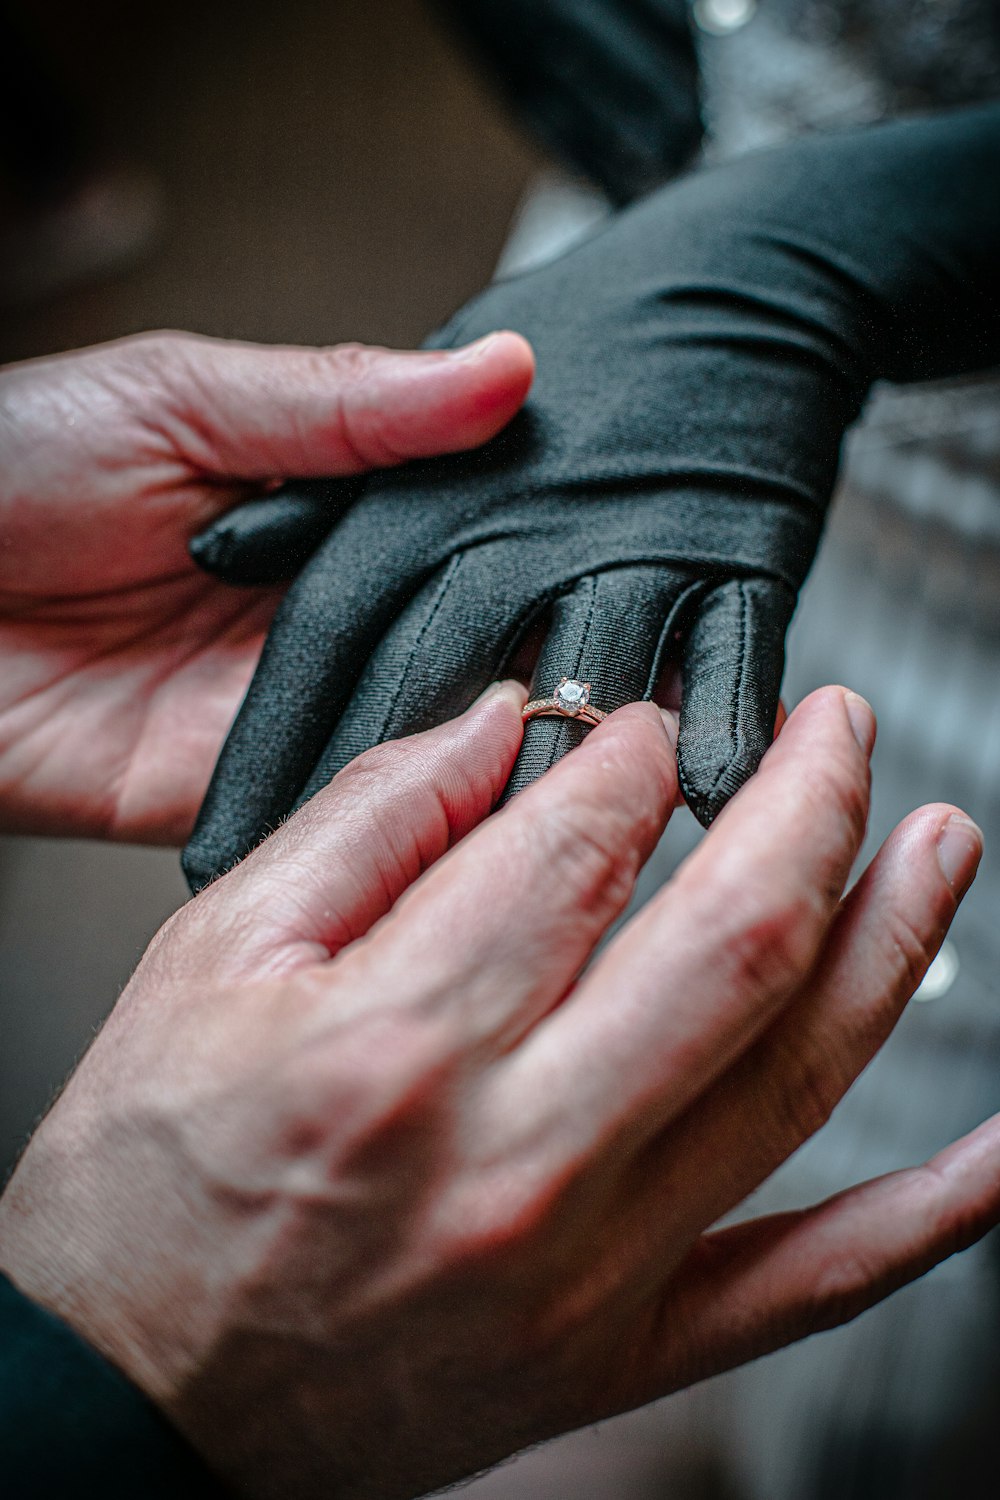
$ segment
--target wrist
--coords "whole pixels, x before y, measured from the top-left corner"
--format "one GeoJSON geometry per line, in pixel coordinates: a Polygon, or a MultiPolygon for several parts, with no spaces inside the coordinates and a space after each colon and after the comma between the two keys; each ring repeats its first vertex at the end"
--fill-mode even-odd
{"type": "Polygon", "coordinates": [[[132,1312],[134,1268],[116,1262],[114,1247],[103,1240],[97,1205],[107,1203],[100,1184],[87,1169],[96,1154],[92,1141],[85,1155],[58,1139],[58,1111],[41,1125],[0,1200],[0,1275],[7,1276],[24,1297],[62,1323],[146,1397],[162,1407],[167,1387],[147,1355],[132,1312]]]}
{"type": "Polygon", "coordinates": [[[103,1500],[131,1500],[140,1493],[147,1500],[164,1500],[182,1494],[190,1500],[218,1500],[226,1491],[156,1407],[65,1322],[25,1295],[13,1280],[0,1274],[0,1381],[5,1396],[0,1410],[5,1482],[22,1497],[101,1493],[103,1500]]]}

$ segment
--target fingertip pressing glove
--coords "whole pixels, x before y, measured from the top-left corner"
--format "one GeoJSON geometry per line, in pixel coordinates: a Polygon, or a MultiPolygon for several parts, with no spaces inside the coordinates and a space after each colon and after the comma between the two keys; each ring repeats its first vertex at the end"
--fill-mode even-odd
{"type": "MultiPolygon", "coordinates": [[[[1000,192],[1000,106],[816,137],[689,176],[634,208],[559,262],[487,290],[435,342],[455,344],[497,327],[514,327],[533,341],[539,374],[528,407],[483,449],[375,476],[320,546],[280,608],[254,681],[224,749],[183,863],[195,888],[234,863],[353,756],[380,740],[416,731],[461,708],[511,660],[527,630],[548,618],[533,691],[547,695],[562,676],[587,680],[602,710],[651,694],[667,659],[680,660],[684,690],[678,750],[682,788],[696,815],[707,824],[756,767],[773,734],[787,626],[817,544],[836,474],[841,441],[874,379],[918,380],[984,368],[1000,355],[1000,192]]],[[[586,731],[571,719],[529,721],[509,791],[535,778],[586,731]]],[[[240,511],[226,517],[228,564],[213,563],[213,530],[198,543],[202,564],[233,577],[234,562],[266,572],[267,556],[239,534],[240,511]]]]}

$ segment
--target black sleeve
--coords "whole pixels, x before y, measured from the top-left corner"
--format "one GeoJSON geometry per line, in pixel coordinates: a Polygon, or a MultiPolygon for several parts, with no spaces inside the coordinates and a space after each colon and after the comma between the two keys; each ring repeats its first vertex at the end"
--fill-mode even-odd
{"type": "Polygon", "coordinates": [[[689,164],[702,139],[696,54],[685,0],[437,0],[531,134],[566,164],[598,184],[617,205],[627,203],[666,181],[689,164]]]}
{"type": "Polygon", "coordinates": [[[221,1500],[228,1492],[206,1469],[199,1458],[138,1389],[61,1321],[22,1295],[6,1277],[0,1276],[0,1489],[13,1500],[133,1500],[221,1500]]]}

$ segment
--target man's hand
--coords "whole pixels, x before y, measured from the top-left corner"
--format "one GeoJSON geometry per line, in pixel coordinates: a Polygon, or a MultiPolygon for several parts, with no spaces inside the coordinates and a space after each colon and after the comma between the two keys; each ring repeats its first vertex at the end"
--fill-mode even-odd
{"type": "Polygon", "coordinates": [[[671,883],[585,968],[661,833],[677,790],[673,747],[657,708],[623,707],[552,771],[445,855],[491,809],[519,749],[521,691],[507,686],[444,727],[364,755],[238,868],[181,911],[156,939],[112,1017],[28,1150],[0,1206],[0,1263],[25,1292],[61,1315],[145,1389],[238,1494],[269,1499],[400,1500],[462,1477],[529,1443],[635,1405],[849,1317],[984,1232],[1000,1213],[1000,1122],[994,1121],[934,1161],[798,1214],[711,1230],[816,1129],[884,1040],[939,944],[980,858],[979,831],[951,807],[927,807],[904,821],[848,896],[841,897],[864,830],[873,721],[866,704],[837,688],[815,694],[793,714],[761,767],[671,883]]]}
{"type": "Polygon", "coordinates": [[[244,345],[163,333],[6,368],[0,378],[0,829],[183,843],[221,745],[256,661],[280,594],[231,588],[206,577],[190,560],[187,543],[199,529],[239,501],[291,476],[346,475],[479,444],[495,434],[518,410],[531,383],[534,362],[523,338],[501,334],[450,356],[345,346],[322,350],[244,345]]]}

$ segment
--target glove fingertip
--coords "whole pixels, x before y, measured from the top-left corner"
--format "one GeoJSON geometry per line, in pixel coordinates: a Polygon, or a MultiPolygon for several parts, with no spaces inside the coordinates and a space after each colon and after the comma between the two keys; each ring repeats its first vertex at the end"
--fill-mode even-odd
{"type": "Polygon", "coordinates": [[[276,544],[272,539],[250,538],[237,535],[231,528],[221,523],[191,539],[188,545],[189,555],[199,568],[222,582],[237,587],[264,587],[284,582],[292,578],[310,555],[307,550],[276,544]]]}
{"type": "Polygon", "coordinates": [[[188,545],[189,554],[194,562],[205,572],[224,577],[233,557],[233,538],[231,530],[224,522],[218,522],[190,539],[188,545]]]}
{"type": "Polygon", "coordinates": [[[784,664],[784,639],[796,598],[783,584],[767,579],[733,579],[720,586],[705,601],[690,631],[684,654],[684,683],[678,743],[678,780],[687,803],[699,822],[707,828],[758,768],[773,739],[784,664]]]}
{"type": "Polygon", "coordinates": [[[265,496],[243,502],[217,518],[189,541],[189,554],[200,568],[225,582],[239,586],[265,586],[290,580],[305,564],[358,493],[356,483],[332,480],[300,482],[265,496]]]}
{"type": "Polygon", "coordinates": [[[723,742],[709,734],[704,736],[697,727],[682,724],[678,744],[678,779],[686,804],[701,825],[707,829],[730,800],[757,770],[769,745],[764,738],[755,736],[733,748],[731,735],[728,728],[723,742]],[[692,740],[697,740],[697,750],[693,747],[692,740]]]}

